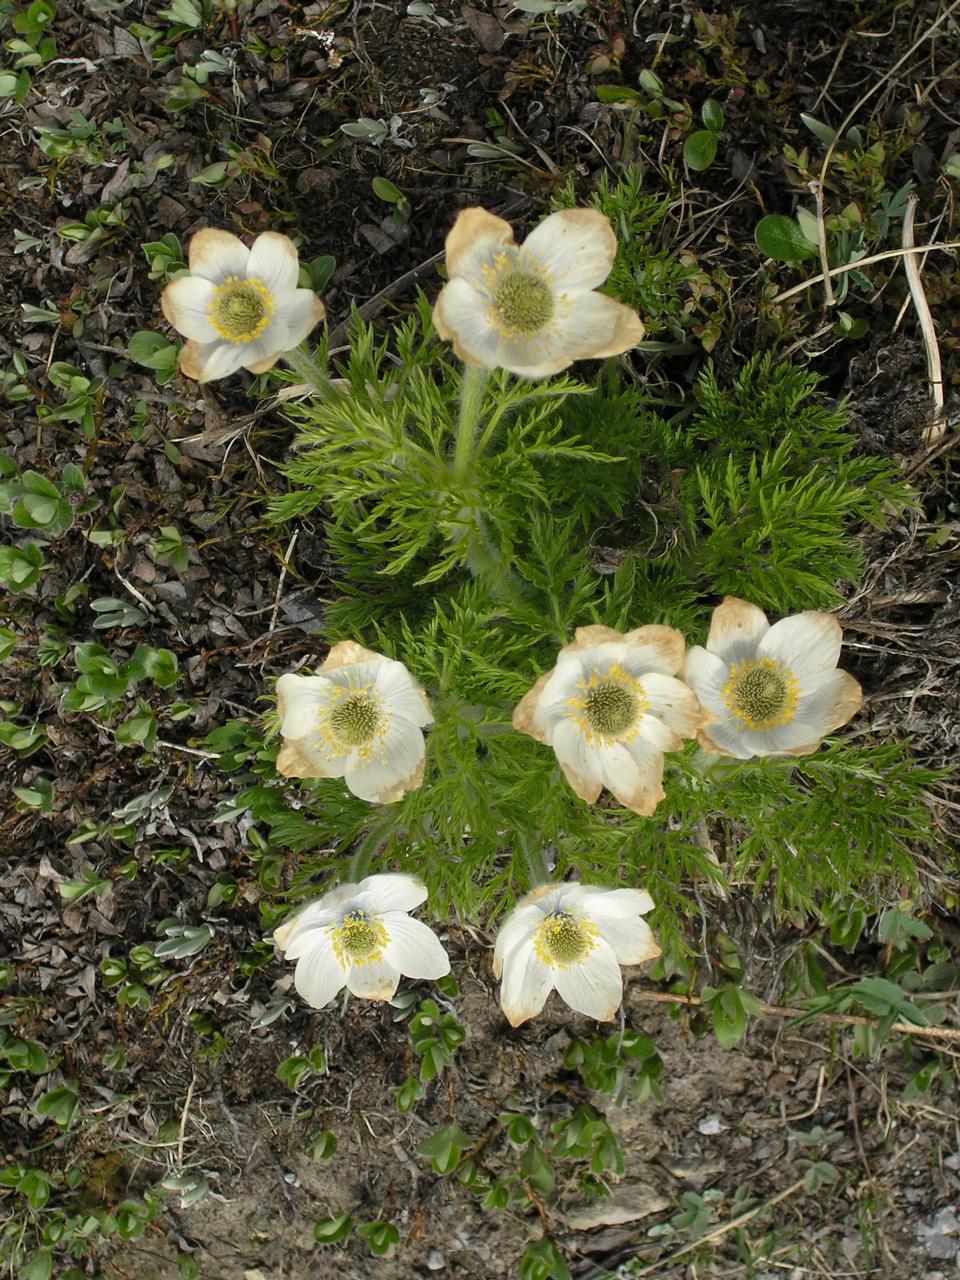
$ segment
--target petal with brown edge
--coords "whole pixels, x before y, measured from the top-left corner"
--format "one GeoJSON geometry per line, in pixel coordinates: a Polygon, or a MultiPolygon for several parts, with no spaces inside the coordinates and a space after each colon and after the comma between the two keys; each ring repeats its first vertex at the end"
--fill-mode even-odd
{"type": "Polygon", "coordinates": [[[620,354],[638,343],[643,337],[645,329],[636,312],[611,298],[594,291],[572,297],[570,305],[564,308],[552,325],[552,333],[558,355],[563,352],[570,360],[593,359],[620,354]]]}
{"type": "Polygon", "coordinates": [[[286,740],[277,757],[276,766],[278,772],[284,776],[298,778],[324,778],[342,776],[342,764],[338,773],[330,772],[330,762],[325,762],[321,756],[309,750],[306,740],[300,740],[286,740]]]}
{"type": "Polygon", "coordinates": [[[461,211],[445,240],[445,259],[449,279],[455,277],[468,255],[483,241],[488,240],[505,245],[514,243],[514,233],[509,223],[478,205],[461,211]]]}
{"type": "Polygon", "coordinates": [[[248,371],[256,375],[267,371],[275,365],[283,352],[277,352],[277,353],[264,359],[244,366],[248,371]]]}
{"type": "Polygon", "coordinates": [[[713,611],[706,646],[707,650],[721,657],[728,665],[754,659],[760,641],[769,629],[769,623],[763,611],[756,606],[739,598],[729,596],[713,611]]]}
{"type": "Polygon", "coordinates": [[[611,270],[617,251],[617,239],[609,220],[600,210],[589,208],[563,209],[545,218],[526,238],[523,248],[535,256],[549,272],[557,291],[581,292],[594,290],[605,281],[611,270]]]}
{"type": "Polygon", "coordinates": [[[796,713],[796,720],[811,726],[821,736],[847,723],[859,710],[863,701],[862,688],[853,676],[839,669],[828,673],[817,687],[801,696],[796,713]]]}
{"type": "Polygon", "coordinates": [[[236,235],[218,228],[203,228],[192,236],[189,247],[188,260],[191,272],[219,284],[231,276],[245,277],[249,250],[236,235]]]}
{"type": "Polygon", "coordinates": [[[625,638],[622,632],[603,625],[595,624],[576,628],[574,641],[562,649],[560,653],[573,652],[609,643],[621,643],[625,638]]]}
{"type": "Polygon", "coordinates": [[[620,804],[641,816],[651,816],[665,795],[662,783],[664,768],[664,757],[662,752],[646,743],[641,736],[625,746],[625,754],[629,755],[633,768],[629,770],[619,768],[613,773],[604,768],[604,783],[620,804]]]}
{"type": "Polygon", "coordinates": [[[356,642],[347,640],[339,642],[331,648],[319,670],[324,671],[369,661],[376,662],[383,660],[383,655],[374,651],[369,650],[356,642]]]}
{"type": "Polygon", "coordinates": [[[629,649],[638,658],[643,657],[649,664],[643,669],[656,671],[664,675],[675,676],[683,664],[686,650],[686,640],[682,633],[674,628],[658,624],[650,624],[628,631],[623,638],[629,649]]]}
{"type": "Polygon", "coordinates": [[[535,714],[545,687],[553,675],[555,668],[538,678],[534,685],[523,697],[513,710],[512,723],[514,728],[541,743],[548,744],[549,738],[545,731],[535,723],[535,714]]]}

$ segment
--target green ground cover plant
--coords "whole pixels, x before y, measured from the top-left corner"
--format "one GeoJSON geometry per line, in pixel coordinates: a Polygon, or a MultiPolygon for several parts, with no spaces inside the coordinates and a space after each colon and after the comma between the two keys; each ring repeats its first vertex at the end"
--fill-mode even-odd
{"type": "MultiPolygon", "coordinates": [[[[933,839],[923,793],[931,780],[902,743],[838,741],[812,756],[731,761],[690,746],[668,766],[667,798],[653,817],[636,817],[613,804],[588,809],[568,792],[552,755],[511,729],[511,709],[578,626],[600,623],[621,630],[649,622],[676,626],[692,644],[702,642],[711,607],[725,594],[749,599],[774,615],[837,607],[862,572],[861,529],[882,526],[916,501],[894,464],[855,452],[847,408],[817,394],[817,377],[769,354],[754,356],[730,379],[705,364],[686,403],[665,410],[656,386],[625,380],[612,361],[595,384],[564,375],[536,382],[463,368],[436,339],[425,297],[414,314],[386,337],[357,319],[351,325],[349,354],[331,368],[323,352],[292,354],[293,376],[313,391],[289,406],[297,432],[285,472],[290,486],[271,501],[272,518],[293,531],[300,520],[319,521],[336,568],[338,596],[325,610],[321,642],[358,639],[406,665],[426,687],[434,707],[426,783],[398,803],[372,810],[334,779],[301,782],[291,810],[269,774],[223,802],[223,814],[247,810],[267,824],[270,849],[298,851],[294,893],[348,865],[350,879],[395,864],[425,880],[437,912],[484,920],[541,879],[571,875],[647,885],[658,905],[657,928],[671,953],[683,952],[683,919],[696,915],[695,883],[722,891],[742,881],[772,893],[780,909],[818,916],[835,895],[854,895],[873,911],[893,884],[912,883],[915,851],[933,839]]],[[[639,283],[664,272],[663,255],[641,235],[626,236],[611,277],[637,302],[639,283]]],[[[645,228],[654,215],[634,173],[597,199],[615,226],[645,228]]],[[[667,316],[682,312],[682,274],[677,274],[661,309],[667,316]]]]}

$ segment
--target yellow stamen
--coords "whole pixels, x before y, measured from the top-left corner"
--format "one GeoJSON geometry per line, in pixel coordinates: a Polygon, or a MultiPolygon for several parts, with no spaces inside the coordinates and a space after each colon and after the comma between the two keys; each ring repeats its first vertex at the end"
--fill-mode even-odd
{"type": "Polygon", "coordinates": [[[513,248],[501,250],[482,268],[483,281],[482,288],[491,302],[487,313],[487,322],[505,338],[529,337],[543,330],[554,317],[557,305],[551,274],[537,261],[524,254],[523,250],[513,248]]]}
{"type": "Polygon", "coordinates": [[[800,696],[799,684],[792,672],[783,664],[769,658],[759,658],[733,664],[722,694],[725,704],[744,727],[750,730],[769,730],[789,723],[794,719],[800,696]]]}
{"type": "Polygon", "coordinates": [[[603,671],[595,669],[589,677],[579,681],[576,695],[567,702],[575,723],[584,735],[588,746],[606,746],[614,742],[629,742],[636,736],[643,713],[649,703],[641,681],[632,675],[619,664],[613,663],[603,671]]]}
{"type": "Polygon", "coordinates": [[[389,941],[389,934],[381,920],[362,909],[358,908],[344,914],[337,925],[327,927],[335,954],[342,966],[352,965],[359,967],[380,962],[384,948],[389,941]]]}
{"type": "Polygon", "coordinates": [[[331,757],[335,758],[355,751],[363,764],[383,755],[385,738],[389,725],[389,718],[383,709],[380,697],[369,684],[361,687],[334,686],[330,691],[328,704],[320,709],[318,729],[321,741],[331,757]]]}
{"type": "Polygon", "coordinates": [[[547,915],[534,933],[533,944],[535,953],[541,961],[551,967],[564,969],[581,962],[597,945],[598,932],[596,926],[584,919],[577,919],[569,912],[560,910],[547,915]]]}
{"type": "Polygon", "coordinates": [[[232,276],[215,288],[208,310],[208,317],[212,326],[221,337],[234,344],[244,344],[259,338],[267,329],[277,309],[274,295],[259,278],[232,276]]]}

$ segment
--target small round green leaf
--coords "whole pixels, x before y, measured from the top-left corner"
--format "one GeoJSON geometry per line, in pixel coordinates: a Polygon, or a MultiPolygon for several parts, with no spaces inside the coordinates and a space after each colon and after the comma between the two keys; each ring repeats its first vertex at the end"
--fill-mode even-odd
{"type": "Polygon", "coordinates": [[[792,218],[782,215],[768,215],[762,219],[755,229],[756,243],[765,256],[784,262],[795,263],[817,256],[818,248],[807,239],[797,222],[792,218]]]}
{"type": "Polygon", "coordinates": [[[684,159],[689,168],[698,171],[706,170],[713,162],[716,156],[718,144],[718,135],[710,129],[695,132],[688,137],[684,146],[684,159]]]}

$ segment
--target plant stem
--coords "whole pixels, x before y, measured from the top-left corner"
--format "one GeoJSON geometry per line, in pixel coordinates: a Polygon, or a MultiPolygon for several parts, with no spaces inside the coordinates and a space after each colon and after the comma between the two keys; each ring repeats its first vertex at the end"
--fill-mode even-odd
{"type": "Polygon", "coordinates": [[[477,433],[486,387],[489,377],[489,369],[477,366],[466,366],[461,381],[461,395],[453,464],[453,478],[455,482],[463,480],[468,474],[474,454],[477,433]]]}
{"type": "Polygon", "coordinates": [[[305,342],[300,346],[284,353],[282,359],[302,381],[318,392],[326,391],[329,385],[329,380],[326,374],[319,366],[305,342]]]}

